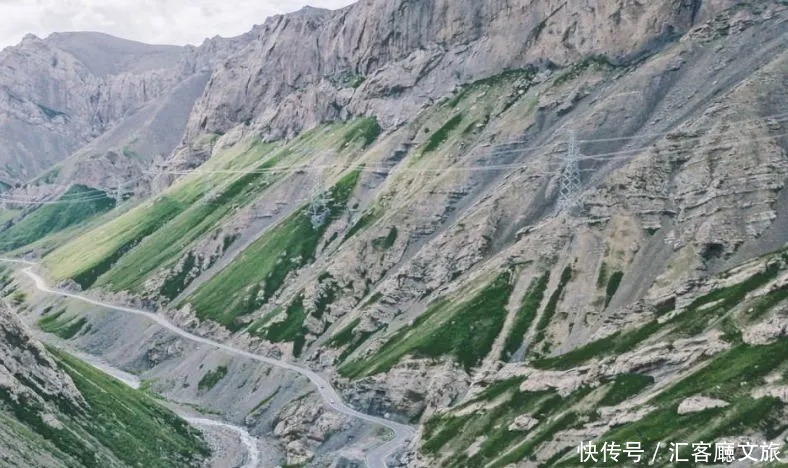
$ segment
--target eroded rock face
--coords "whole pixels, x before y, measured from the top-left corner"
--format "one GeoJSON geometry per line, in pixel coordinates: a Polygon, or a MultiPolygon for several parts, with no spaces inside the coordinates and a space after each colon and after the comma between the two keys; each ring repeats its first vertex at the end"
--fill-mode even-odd
{"type": "Polygon", "coordinates": [[[539,424],[539,420],[529,415],[521,415],[516,418],[514,422],[508,426],[508,431],[527,431],[538,424],[539,424]]]}
{"type": "MultiPolygon", "coordinates": [[[[357,320],[354,337],[365,336],[344,362],[372,358],[401,327],[411,327],[435,299],[466,300],[464,293],[506,269],[520,285],[507,313],[510,325],[530,280],[551,273],[542,304],[556,291],[564,268],[572,269],[572,279],[555,299],[556,313],[545,325],[540,343],[529,331],[515,357],[501,357],[505,332],[479,366],[467,371],[454,364],[451,354],[423,360],[406,355],[387,371],[342,385],[347,402],[365,412],[421,422],[472,397],[475,383],[526,376],[520,391],[554,391],[563,397],[625,373],[647,374],[664,384],[733,346],[717,332],[638,343],[637,349],[585,363],[567,371],[535,369],[522,359],[566,353],[587,343],[664,318],[656,311],[665,304],[677,315],[702,294],[738,283],[763,269],[763,265],[736,270],[725,280],[705,281],[712,272],[729,267],[740,251],[746,260],[769,251],[768,238],[782,246],[786,235],[774,222],[787,213],[780,201],[788,172],[781,118],[786,59],[779,20],[742,10],[694,28],[677,43],[677,35],[731,3],[723,1],[686,2],[426,1],[365,1],[338,12],[310,9],[269,20],[235,45],[226,62],[206,64],[212,78],[191,116],[183,146],[160,166],[197,166],[217,148],[229,149],[259,135],[271,139],[291,136],[320,122],[373,114],[389,131],[366,156],[370,165],[419,157],[425,140],[456,111],[435,102],[458,85],[532,63],[539,66],[491,99],[471,86],[476,101],[462,110],[485,109],[462,123],[466,133],[418,162],[438,174],[386,173],[376,185],[366,178],[359,185],[358,213],[380,202],[384,219],[334,248],[319,249],[314,262],[292,273],[267,307],[243,317],[245,325],[301,294],[309,315],[330,290],[335,299],[320,315],[303,319],[307,340],[302,358],[321,371],[334,372],[344,350],[326,345],[332,334],[357,320]],[[555,211],[563,149],[549,144],[566,141],[563,131],[570,124],[579,130],[584,189],[579,203],[565,214],[555,211]],[[603,267],[624,277],[614,292],[599,281],[603,267]],[[397,238],[387,250],[375,249],[375,240],[384,238],[397,226],[397,238]],[[508,164],[508,170],[494,172],[465,170],[483,164],[508,164]],[[547,149],[506,151],[512,141],[547,149]],[[607,56],[581,68],[577,62],[592,53],[607,56]]],[[[151,275],[144,286],[145,300],[160,301],[164,281],[178,271],[194,283],[178,293],[187,296],[243,252],[245,247],[298,207],[279,203],[280,199],[301,200],[306,184],[295,176],[234,213],[210,234],[194,242],[174,264],[151,275]],[[251,221],[253,211],[266,220],[251,221]]],[[[277,413],[273,427],[291,464],[312,461],[332,431],[344,425],[309,398],[293,402],[277,413]]],[[[190,306],[164,312],[181,326],[220,341],[230,340],[263,354],[293,360],[291,343],[272,343],[201,320],[190,306]]],[[[586,441],[614,426],[640,419],[654,407],[624,405],[604,412],[605,423],[593,422],[568,437],[586,441]]],[[[767,321],[742,330],[744,342],[761,345],[785,338],[784,308],[767,321]]],[[[191,353],[164,342],[145,358],[152,364],[191,353]]],[[[357,218],[351,213],[328,229],[341,237],[357,218]]],[[[537,423],[524,417],[511,426],[515,430],[537,423]]],[[[774,387],[769,395],[784,395],[783,387],[774,387]]]]}
{"type": "Polygon", "coordinates": [[[414,359],[406,362],[387,372],[355,382],[343,391],[343,396],[351,405],[368,413],[384,417],[404,416],[406,420],[418,420],[434,413],[437,409],[449,407],[458,401],[467,391],[469,384],[469,376],[461,369],[448,362],[439,368],[426,361],[414,359]]]}
{"type": "Polygon", "coordinates": [[[315,457],[315,450],[333,434],[346,427],[349,423],[344,415],[326,410],[322,402],[312,394],[289,403],[277,416],[277,420],[272,433],[280,439],[285,451],[288,464],[302,464],[307,463],[315,457]]]}
{"type": "Polygon", "coordinates": [[[290,136],[319,122],[357,115],[375,115],[388,128],[410,119],[423,105],[446,94],[458,85],[530,63],[570,63],[591,54],[602,54],[625,61],[675,38],[677,34],[726,5],[728,1],[705,2],[701,12],[689,1],[676,8],[675,2],[661,1],[635,4],[621,0],[607,2],[517,1],[432,0],[415,2],[407,0],[363,1],[341,10],[333,11],[306,8],[295,14],[273,17],[253,30],[254,40],[214,73],[205,94],[198,104],[188,126],[191,137],[203,132],[225,132],[239,123],[248,122],[269,138],[290,136]]]}
{"type": "MultiPolygon", "coordinates": [[[[86,403],[69,376],[60,369],[41,344],[30,336],[29,332],[10,309],[4,304],[0,304],[0,390],[3,398],[17,403],[35,401],[41,407],[47,408],[51,401],[66,405],[76,412],[85,411],[86,403]]],[[[41,414],[42,418],[55,428],[59,423],[53,415],[41,414]]]]}
{"type": "Polygon", "coordinates": [[[0,95],[0,115],[4,116],[0,129],[0,136],[9,143],[1,150],[0,159],[9,166],[3,176],[9,182],[32,177],[54,163],[59,162],[83,145],[104,132],[113,124],[145,103],[162,97],[183,78],[184,72],[177,65],[184,52],[180,47],[155,47],[124,41],[106,36],[61,34],[43,40],[31,35],[26,36],[20,45],[7,48],[0,53],[0,82],[5,90],[0,95]],[[97,46],[103,40],[116,47],[114,52],[97,46]]]}
{"type": "Polygon", "coordinates": [[[742,332],[744,342],[753,345],[764,345],[775,342],[779,340],[785,340],[788,335],[788,304],[784,303],[775,310],[775,314],[765,321],[745,328],[742,332]]]}

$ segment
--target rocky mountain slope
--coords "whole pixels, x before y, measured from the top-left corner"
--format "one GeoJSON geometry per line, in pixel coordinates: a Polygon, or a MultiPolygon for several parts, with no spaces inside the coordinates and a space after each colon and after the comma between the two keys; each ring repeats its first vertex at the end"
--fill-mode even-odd
{"type": "MultiPolygon", "coordinates": [[[[421,436],[399,460],[410,465],[443,466],[572,465],[570,453],[581,439],[624,440],[635,433],[651,444],[679,435],[694,440],[742,435],[779,441],[786,437],[786,218],[786,12],[784,2],[612,2],[368,0],[335,12],[311,9],[273,18],[252,31],[213,72],[187,120],[181,145],[151,168],[154,192],[90,214],[76,213],[60,229],[24,236],[47,219],[11,231],[39,210],[16,214],[1,239],[21,254],[40,255],[53,281],[116,301],[154,309],[191,331],[264,354],[303,362],[332,376],[354,408],[418,425],[421,436]],[[569,155],[577,147],[577,190],[561,197],[569,155]]],[[[73,309],[83,320],[73,340],[156,380],[155,391],[206,406],[274,441],[277,463],[345,463],[377,434],[326,410],[299,379],[253,367],[158,336],[134,321],[73,309]]]]}
{"type": "MultiPolygon", "coordinates": [[[[0,465],[53,467],[80,466],[136,466],[139,460],[147,459],[160,466],[195,466],[207,455],[207,447],[197,432],[171,412],[141,393],[136,392],[69,355],[48,350],[32,337],[11,306],[4,302],[0,307],[0,424],[0,465]]],[[[10,296],[18,303],[24,300],[24,293],[16,291],[5,274],[3,280],[4,296],[10,296]]]]}
{"type": "MultiPolygon", "coordinates": [[[[181,140],[193,104],[201,94],[213,68],[246,37],[207,40],[201,47],[154,46],[120,39],[102,33],[55,33],[44,39],[29,35],[17,46],[4,48],[0,57],[0,136],[6,143],[0,153],[3,168],[0,179],[7,187],[27,183],[38,176],[37,186],[55,183],[85,183],[94,187],[111,188],[139,177],[155,158],[169,154],[181,140]]],[[[11,198],[27,199],[39,194],[28,191],[11,191],[11,198]]]]}
{"type": "Polygon", "coordinates": [[[375,115],[385,128],[411,120],[424,105],[451,92],[455,87],[509,69],[536,63],[566,65],[590,55],[604,53],[612,59],[626,61],[648,53],[731,2],[650,2],[637,5],[622,1],[577,3],[572,6],[562,1],[458,1],[438,0],[422,2],[402,1],[364,1],[335,12],[307,8],[293,15],[273,17],[254,31],[256,38],[224,67],[216,71],[191,120],[190,131],[224,132],[249,119],[256,132],[271,137],[290,135],[321,122],[356,115],[375,115]],[[304,60],[290,60],[296,54],[304,60]]]}

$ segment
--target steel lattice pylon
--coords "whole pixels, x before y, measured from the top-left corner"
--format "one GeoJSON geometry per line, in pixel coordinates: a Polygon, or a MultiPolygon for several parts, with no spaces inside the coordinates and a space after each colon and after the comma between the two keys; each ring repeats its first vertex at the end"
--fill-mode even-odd
{"type": "Polygon", "coordinates": [[[321,171],[317,171],[313,195],[307,209],[313,229],[317,230],[328,222],[331,215],[331,207],[333,199],[329,190],[324,188],[324,183],[321,171]]]}
{"type": "Polygon", "coordinates": [[[559,200],[559,210],[562,211],[571,207],[576,203],[581,190],[581,185],[579,165],[578,161],[579,155],[574,131],[570,131],[568,149],[565,158],[564,168],[561,176],[559,200]]]}

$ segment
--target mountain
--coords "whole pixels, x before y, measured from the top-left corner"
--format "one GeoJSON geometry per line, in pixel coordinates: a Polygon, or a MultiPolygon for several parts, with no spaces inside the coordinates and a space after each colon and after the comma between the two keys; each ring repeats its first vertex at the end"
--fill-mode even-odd
{"type": "Polygon", "coordinates": [[[183,48],[148,46],[95,33],[75,34],[54,34],[45,41],[29,34],[19,46],[3,49],[0,61],[3,102],[2,136],[4,140],[14,144],[6,145],[2,155],[5,183],[10,184],[24,182],[65,158],[92,139],[100,135],[126,115],[146,103],[166,95],[183,77],[183,71],[174,67],[185,54],[183,48]]]}
{"type": "MultiPolygon", "coordinates": [[[[0,463],[4,466],[38,466],[55,467],[78,466],[134,466],[143,458],[153,459],[157,466],[194,466],[206,457],[208,450],[200,435],[184,421],[143,393],[132,390],[68,354],[50,351],[33,338],[7,303],[0,306],[0,388],[0,448],[2,452],[0,463]]],[[[16,301],[23,301],[23,295],[4,273],[3,284],[4,294],[15,294],[16,301]]]]}
{"type": "Polygon", "coordinates": [[[319,123],[363,115],[374,115],[386,129],[409,121],[425,106],[453,91],[456,87],[509,70],[535,64],[564,66],[595,54],[606,54],[612,61],[632,61],[655,50],[697,22],[730,4],[726,1],[684,2],[659,1],[635,6],[622,0],[575,7],[561,1],[458,1],[438,0],[421,2],[405,1],[365,1],[337,11],[306,8],[295,14],[271,18],[253,31],[256,39],[240,51],[225,66],[215,71],[204,95],[199,100],[188,126],[191,135],[203,132],[223,133],[247,121],[255,133],[273,139],[294,135],[319,123]],[[291,60],[294,55],[304,59],[291,60]]]}
{"type": "MultiPolygon", "coordinates": [[[[0,154],[3,170],[0,178],[6,186],[25,184],[38,177],[35,185],[79,182],[94,186],[115,188],[118,184],[137,179],[155,158],[169,154],[180,141],[194,103],[202,93],[210,75],[211,67],[245,37],[207,40],[201,47],[154,46],[121,39],[99,33],[78,32],[74,33],[55,33],[44,39],[29,35],[17,46],[5,48],[0,54],[0,116],[0,136],[6,144],[0,154]]],[[[12,193],[12,198],[27,198],[29,191],[12,193]]]]}
{"type": "MultiPolygon", "coordinates": [[[[40,206],[7,213],[0,243],[15,254],[39,257],[50,280],[69,290],[152,311],[203,339],[308,367],[329,377],[352,409],[413,425],[418,437],[388,460],[409,466],[575,466],[579,441],[639,441],[652,450],[657,443],[715,441],[741,437],[780,442],[787,436],[788,230],[786,109],[786,13],[784,2],[676,1],[628,2],[373,0],[335,11],[310,8],[271,18],[239,39],[223,41],[222,58],[206,64],[210,76],[187,115],[170,154],[135,166],[150,188],[128,198],[86,181],[40,206]]],[[[140,318],[54,301],[85,321],[70,341],[142,376],[159,395],[215,412],[265,441],[270,465],[316,463],[343,466],[359,463],[382,438],[376,427],[334,410],[307,379],[162,332],[140,318]]],[[[35,298],[29,306],[37,318],[55,299],[35,298]]],[[[98,165],[92,178],[113,177],[111,169],[98,165]]],[[[209,40],[198,51],[213,58],[209,40]]]]}

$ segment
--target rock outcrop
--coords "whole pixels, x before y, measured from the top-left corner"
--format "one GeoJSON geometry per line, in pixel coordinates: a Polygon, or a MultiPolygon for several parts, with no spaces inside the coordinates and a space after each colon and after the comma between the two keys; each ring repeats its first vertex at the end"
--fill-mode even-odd
{"type": "Polygon", "coordinates": [[[719,408],[729,406],[729,403],[723,400],[700,396],[693,396],[682,401],[677,408],[677,414],[682,415],[699,412],[713,408],[719,408]]]}
{"type": "Polygon", "coordinates": [[[63,372],[49,355],[41,343],[32,338],[29,332],[11,310],[4,304],[0,303],[0,391],[5,402],[36,401],[41,407],[47,407],[50,402],[60,402],[75,411],[84,411],[86,403],[69,376],[63,372]]]}

